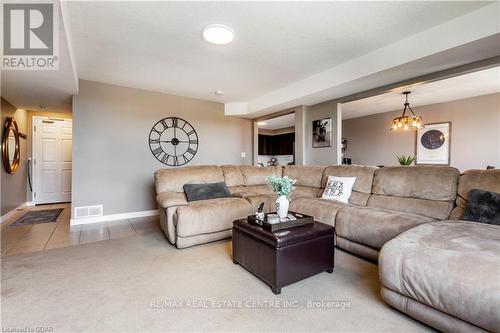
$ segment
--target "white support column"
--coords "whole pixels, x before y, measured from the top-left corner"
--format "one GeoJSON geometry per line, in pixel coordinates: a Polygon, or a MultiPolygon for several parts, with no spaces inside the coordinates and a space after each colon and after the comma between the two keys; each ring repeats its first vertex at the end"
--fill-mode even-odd
{"type": "Polygon", "coordinates": [[[337,107],[336,128],[336,143],[337,161],[337,165],[341,165],[342,163],[342,105],[341,103],[337,103],[337,107]]]}
{"type": "Polygon", "coordinates": [[[257,122],[254,121],[253,124],[253,153],[252,164],[256,166],[257,164],[258,166],[258,151],[259,147],[258,142],[258,134],[259,134],[257,122]]]}
{"type": "Polygon", "coordinates": [[[306,106],[300,106],[295,109],[295,165],[306,165],[305,146],[305,134],[306,128],[305,130],[306,118],[306,106]]]}

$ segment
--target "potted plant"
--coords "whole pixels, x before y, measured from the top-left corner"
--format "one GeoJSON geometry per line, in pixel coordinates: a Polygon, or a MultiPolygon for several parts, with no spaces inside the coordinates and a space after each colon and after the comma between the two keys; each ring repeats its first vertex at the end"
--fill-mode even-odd
{"type": "Polygon", "coordinates": [[[407,155],[400,155],[402,156],[397,156],[397,158],[399,162],[400,165],[404,166],[408,166],[412,164],[415,161],[416,157],[411,155],[405,156],[407,155]]]}
{"type": "Polygon", "coordinates": [[[288,213],[289,205],[289,198],[292,192],[296,188],[293,186],[296,182],[296,179],[292,179],[287,176],[282,177],[274,176],[267,176],[266,180],[271,190],[278,195],[276,202],[276,211],[280,219],[287,217],[288,213]]]}

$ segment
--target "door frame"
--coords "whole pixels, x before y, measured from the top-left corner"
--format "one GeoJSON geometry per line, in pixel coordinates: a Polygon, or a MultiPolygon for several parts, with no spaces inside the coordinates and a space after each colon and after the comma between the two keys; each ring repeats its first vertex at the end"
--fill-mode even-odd
{"type": "Polygon", "coordinates": [[[31,194],[31,201],[33,205],[37,204],[36,192],[37,186],[36,166],[36,162],[38,158],[37,153],[37,135],[36,126],[37,120],[49,120],[53,119],[55,121],[70,121],[72,125],[72,118],[65,119],[67,118],[60,118],[56,119],[46,116],[33,116],[31,122],[32,127],[31,156],[31,177],[33,190],[31,194]]]}

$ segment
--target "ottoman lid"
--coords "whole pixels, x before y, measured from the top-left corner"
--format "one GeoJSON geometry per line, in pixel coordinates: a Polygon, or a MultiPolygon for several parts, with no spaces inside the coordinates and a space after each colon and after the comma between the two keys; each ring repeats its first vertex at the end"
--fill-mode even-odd
{"type": "Polygon", "coordinates": [[[268,231],[257,225],[248,222],[247,219],[240,219],[233,222],[233,229],[239,230],[256,238],[276,248],[279,248],[293,244],[328,235],[333,236],[334,228],[329,225],[315,221],[314,224],[289,228],[273,232],[268,231]]]}

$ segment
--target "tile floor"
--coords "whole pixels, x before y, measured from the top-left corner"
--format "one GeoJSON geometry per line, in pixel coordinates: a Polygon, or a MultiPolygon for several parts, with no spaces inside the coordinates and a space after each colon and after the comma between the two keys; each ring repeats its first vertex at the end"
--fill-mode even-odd
{"type": "Polygon", "coordinates": [[[44,205],[23,209],[2,224],[0,229],[1,239],[1,256],[7,256],[76,245],[86,243],[130,236],[147,232],[156,231],[160,228],[159,223],[159,217],[155,216],[129,219],[78,226],[70,226],[70,222],[71,208],[69,203],[64,204],[44,205]],[[16,219],[29,210],[51,209],[53,208],[64,208],[63,213],[58,222],[20,226],[14,227],[9,227],[16,219]]]}

